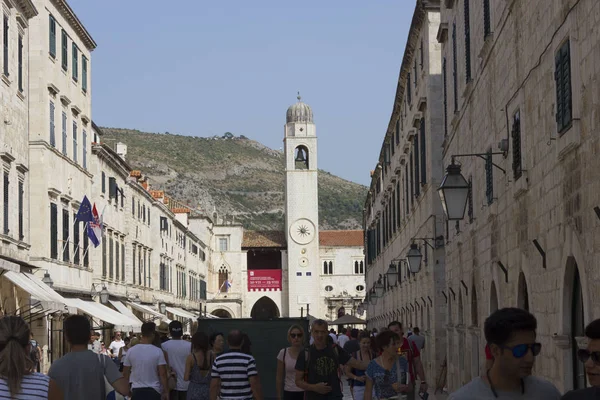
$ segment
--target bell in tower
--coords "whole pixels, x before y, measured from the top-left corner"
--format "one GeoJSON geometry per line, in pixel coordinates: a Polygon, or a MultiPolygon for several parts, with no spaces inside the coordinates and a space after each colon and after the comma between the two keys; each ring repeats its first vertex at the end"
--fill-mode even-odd
{"type": "Polygon", "coordinates": [[[295,169],[302,170],[306,170],[309,168],[308,159],[308,151],[306,147],[304,146],[298,146],[295,151],[295,169]]]}

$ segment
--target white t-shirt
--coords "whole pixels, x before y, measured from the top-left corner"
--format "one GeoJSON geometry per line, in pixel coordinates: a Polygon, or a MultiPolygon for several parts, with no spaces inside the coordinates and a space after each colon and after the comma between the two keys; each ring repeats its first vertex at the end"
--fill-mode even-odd
{"type": "Polygon", "coordinates": [[[157,392],[162,393],[162,388],[159,377],[158,370],[158,366],[162,365],[166,365],[164,354],[161,349],[153,345],[140,343],[129,349],[127,356],[124,362],[124,366],[131,367],[131,374],[130,381],[133,388],[154,388],[157,392]]]}
{"type": "Polygon", "coordinates": [[[336,335],[334,333],[330,333],[329,336],[332,337],[334,343],[336,344],[338,343],[338,339],[336,335]]]}
{"type": "Polygon", "coordinates": [[[177,384],[176,391],[187,391],[189,383],[183,380],[184,376],[186,360],[191,353],[191,343],[183,340],[176,340],[172,339],[163,343],[161,348],[167,353],[170,367],[174,370],[177,375],[177,384]]]}
{"type": "Polygon", "coordinates": [[[113,356],[114,357],[118,357],[119,352],[120,348],[124,347],[125,345],[124,341],[122,340],[118,340],[120,341],[114,341],[110,343],[109,349],[110,349],[113,356]]]}
{"type": "Polygon", "coordinates": [[[350,339],[346,334],[341,334],[343,335],[340,335],[337,342],[339,347],[343,348],[344,346],[350,339]]]}
{"type": "Polygon", "coordinates": [[[284,390],[290,392],[303,392],[303,389],[299,388],[295,383],[295,379],[296,371],[295,367],[297,358],[292,358],[290,352],[290,348],[285,349],[281,349],[277,357],[278,360],[284,362],[284,369],[285,377],[284,390]],[[284,359],[284,352],[285,354],[285,362],[284,359]]]}

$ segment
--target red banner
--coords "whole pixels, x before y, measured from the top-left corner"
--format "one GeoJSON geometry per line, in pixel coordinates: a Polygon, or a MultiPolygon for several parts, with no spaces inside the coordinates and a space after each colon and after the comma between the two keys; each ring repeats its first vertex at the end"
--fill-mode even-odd
{"type": "Polygon", "coordinates": [[[276,291],[282,289],[282,270],[278,269],[271,269],[267,270],[248,270],[248,291],[276,291]]]}

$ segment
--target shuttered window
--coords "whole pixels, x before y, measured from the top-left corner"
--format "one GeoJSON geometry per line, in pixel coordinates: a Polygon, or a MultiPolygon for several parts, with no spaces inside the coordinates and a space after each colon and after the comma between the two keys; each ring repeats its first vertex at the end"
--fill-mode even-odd
{"type": "Polygon", "coordinates": [[[488,205],[492,204],[494,200],[493,181],[493,170],[492,157],[491,150],[488,150],[486,157],[485,165],[486,187],[486,196],[488,205]]]}
{"type": "MultiPolygon", "coordinates": [[[[80,262],[80,222],[76,222],[74,225],[73,238],[73,242],[74,254],[73,263],[79,266],[80,262]]],[[[76,218],[76,213],[74,213],[73,215],[73,219],[75,222],[76,218]]]]}
{"type": "Polygon", "coordinates": [[[136,282],[136,244],[133,244],[132,251],[132,273],[133,283],[135,286],[136,282]]]}
{"type": "Polygon", "coordinates": [[[396,215],[398,228],[400,228],[401,222],[401,205],[400,201],[401,193],[400,182],[398,181],[396,185],[396,205],[397,213],[396,215]]]}
{"type": "MultiPolygon", "coordinates": [[[[410,160],[409,165],[410,173],[408,178],[410,182],[409,187],[410,185],[410,206],[412,207],[414,204],[415,195],[414,172],[414,148],[413,151],[410,155],[410,160]]],[[[416,138],[415,136],[415,140],[416,142],[416,138]]]]}
{"type": "Polygon", "coordinates": [[[409,195],[409,176],[408,165],[405,165],[405,179],[404,183],[405,189],[405,215],[408,216],[409,212],[409,200],[410,202],[409,195]]]}
{"type": "Polygon", "coordinates": [[[420,184],[424,186],[427,182],[427,154],[426,156],[427,151],[425,135],[425,118],[422,118],[420,122],[420,160],[421,166],[420,170],[421,174],[420,179],[420,184]]]}
{"type": "Polygon", "coordinates": [[[58,211],[56,203],[51,203],[50,206],[50,256],[53,260],[58,258],[58,211]]]}
{"type": "Polygon", "coordinates": [[[75,43],[73,41],[72,46],[72,79],[77,82],[78,80],[78,49],[75,43]]]}
{"type": "Polygon", "coordinates": [[[443,98],[444,132],[445,138],[448,134],[448,124],[447,101],[447,62],[445,56],[443,59],[442,71],[443,83],[443,98]]]}
{"type": "Polygon", "coordinates": [[[19,92],[23,93],[24,89],[23,88],[23,36],[19,34],[18,39],[18,88],[19,92]]]}
{"type": "Polygon", "coordinates": [[[83,154],[82,152],[83,168],[86,169],[87,169],[87,134],[86,130],[83,130],[82,133],[82,141],[83,143],[82,148],[83,154]]]}
{"type": "Polygon", "coordinates": [[[125,271],[125,244],[123,243],[121,243],[121,280],[124,281],[125,281],[126,272],[125,271]]]}
{"type": "Polygon", "coordinates": [[[9,232],[9,200],[10,196],[9,187],[9,176],[8,171],[4,171],[3,178],[3,233],[8,236],[9,232]]]}
{"type": "Polygon", "coordinates": [[[414,135],[414,152],[413,150],[414,156],[414,185],[415,197],[419,198],[420,194],[421,183],[420,182],[421,178],[420,173],[420,143],[419,134],[414,135]]]}
{"type": "Polygon", "coordinates": [[[556,118],[558,133],[563,133],[570,128],[572,121],[572,99],[571,78],[570,55],[570,43],[568,39],[560,48],[555,55],[555,73],[556,95],[557,110],[556,111],[556,118]]]}
{"type": "Polygon", "coordinates": [[[88,252],[89,244],[89,240],[87,232],[87,228],[84,224],[83,233],[83,264],[85,267],[89,267],[89,256],[88,252]]]}
{"type": "Polygon", "coordinates": [[[107,248],[108,244],[105,239],[105,235],[103,233],[102,244],[101,242],[102,250],[102,276],[105,277],[107,276],[107,248]]]}
{"type": "Polygon", "coordinates": [[[115,276],[116,280],[120,280],[120,259],[121,261],[120,252],[120,248],[118,239],[115,239],[115,276]]]}
{"type": "Polygon", "coordinates": [[[412,74],[408,73],[406,84],[407,96],[407,101],[410,106],[412,103],[411,83],[411,75],[412,74]]]}
{"type": "Polygon", "coordinates": [[[3,72],[5,76],[9,77],[9,20],[7,15],[4,15],[3,22],[3,48],[4,52],[3,57],[3,72]]]}
{"type": "Polygon", "coordinates": [[[21,180],[19,180],[18,185],[18,233],[19,239],[21,242],[24,238],[24,182],[21,180]]]}
{"type": "Polygon", "coordinates": [[[398,146],[400,141],[400,116],[399,118],[396,122],[395,137],[395,145],[398,146]]]}
{"type": "Polygon", "coordinates": [[[72,132],[73,138],[73,160],[76,164],[78,161],[77,140],[77,125],[76,121],[73,121],[73,128],[72,132]]]}
{"type": "Polygon", "coordinates": [[[63,209],[62,214],[62,224],[63,232],[62,239],[63,237],[62,248],[63,253],[62,258],[64,262],[70,262],[70,250],[69,239],[70,241],[69,232],[69,212],[67,209],[63,209]]]}
{"type": "Polygon", "coordinates": [[[106,186],[105,173],[103,172],[101,172],[101,189],[102,193],[105,193],[106,191],[106,186]]]}
{"type": "Polygon", "coordinates": [[[109,278],[113,278],[114,274],[114,246],[112,234],[109,233],[109,250],[108,254],[109,272],[109,278]]]}
{"type": "Polygon", "coordinates": [[[456,23],[453,23],[452,32],[452,44],[453,66],[453,72],[452,70],[453,78],[453,86],[454,108],[454,113],[458,112],[458,87],[457,64],[457,58],[456,27],[456,23]]]}
{"type": "Polygon", "coordinates": [[[68,38],[65,30],[61,30],[61,43],[62,55],[61,59],[62,69],[66,71],[68,68],[68,38]]]}
{"type": "Polygon", "coordinates": [[[84,56],[82,56],[82,83],[81,81],[82,87],[82,91],[87,94],[88,80],[88,59],[84,56]]]}
{"type": "Polygon", "coordinates": [[[512,143],[512,159],[513,176],[516,181],[522,176],[522,164],[521,141],[521,132],[520,115],[520,111],[517,111],[513,116],[513,122],[511,131],[512,143]]]}
{"type": "Polygon", "coordinates": [[[49,104],[50,122],[49,126],[50,140],[50,145],[54,147],[56,147],[55,129],[55,106],[52,100],[49,104]]]}
{"type": "Polygon", "coordinates": [[[464,27],[465,49],[465,65],[466,81],[469,82],[472,80],[471,64],[470,27],[470,7],[469,0],[464,0],[464,27]]]}
{"type": "Polygon", "coordinates": [[[49,18],[49,53],[52,58],[56,58],[56,21],[52,15],[50,15],[49,18]]]}
{"type": "Polygon", "coordinates": [[[67,114],[63,110],[62,115],[62,151],[63,155],[67,156],[67,114]]]}
{"type": "Polygon", "coordinates": [[[484,28],[484,38],[487,38],[491,33],[491,25],[490,4],[490,0],[483,0],[483,6],[484,28]]]}

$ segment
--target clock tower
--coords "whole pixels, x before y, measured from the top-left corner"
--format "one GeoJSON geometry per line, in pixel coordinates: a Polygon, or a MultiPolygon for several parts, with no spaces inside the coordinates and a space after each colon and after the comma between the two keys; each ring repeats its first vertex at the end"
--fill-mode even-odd
{"type": "Polygon", "coordinates": [[[288,274],[288,317],[299,317],[303,306],[305,316],[308,303],[310,306],[310,314],[316,317],[323,317],[325,313],[321,309],[319,293],[320,293],[318,194],[317,137],[311,108],[301,101],[300,95],[297,96],[298,102],[287,109],[284,143],[285,155],[285,218],[287,242],[288,274]]]}

